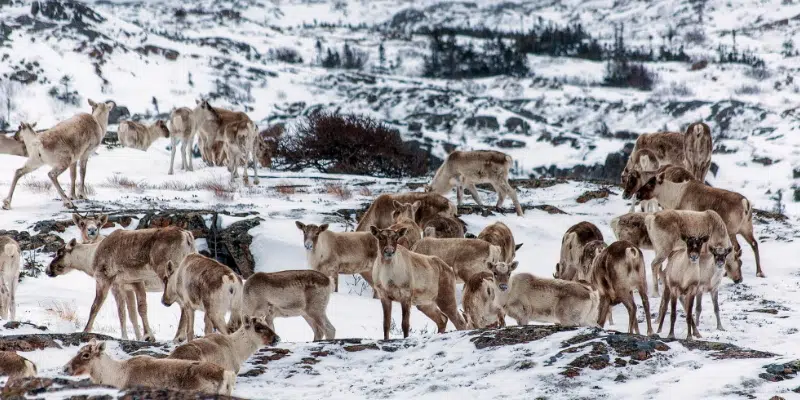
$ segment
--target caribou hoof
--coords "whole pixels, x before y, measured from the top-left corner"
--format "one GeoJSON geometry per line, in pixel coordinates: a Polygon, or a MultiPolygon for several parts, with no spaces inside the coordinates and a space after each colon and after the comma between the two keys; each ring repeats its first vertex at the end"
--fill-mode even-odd
{"type": "Polygon", "coordinates": [[[763,272],[757,272],[756,276],[761,278],[765,278],[765,276],[763,272]]]}
{"type": "Polygon", "coordinates": [[[7,199],[3,201],[2,209],[6,210],[10,210],[11,208],[10,203],[11,202],[7,199]]]}
{"type": "Polygon", "coordinates": [[[149,333],[145,335],[143,339],[144,341],[153,343],[156,342],[156,341],[152,333],[149,333]]]}

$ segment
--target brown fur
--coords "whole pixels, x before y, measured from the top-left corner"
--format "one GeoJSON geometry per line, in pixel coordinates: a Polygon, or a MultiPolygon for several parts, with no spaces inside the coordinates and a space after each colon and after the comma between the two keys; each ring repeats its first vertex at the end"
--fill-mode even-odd
{"type": "Polygon", "coordinates": [[[0,351],[0,376],[8,376],[9,380],[36,376],[37,372],[37,369],[34,363],[12,351],[0,351]]]}
{"type": "Polygon", "coordinates": [[[617,240],[629,241],[641,249],[653,250],[653,245],[647,232],[644,218],[652,213],[635,213],[629,213],[613,218],[610,223],[611,228],[614,233],[617,240]]]}
{"type": "MultiPolygon", "coordinates": [[[[665,288],[660,307],[658,332],[661,332],[666,312],[667,302],[671,304],[672,319],[668,338],[674,338],[674,328],[677,316],[676,308],[677,300],[680,299],[686,315],[687,327],[687,341],[694,337],[701,338],[700,334],[692,317],[693,305],[697,295],[701,293],[704,281],[703,277],[713,275],[715,257],[709,253],[705,243],[709,240],[709,236],[697,237],[688,237],[684,236],[683,239],[686,249],[679,249],[672,252],[669,257],[669,261],[666,270],[661,272],[662,279],[665,283],[665,288]],[[690,253],[697,257],[697,261],[692,261],[690,253]]],[[[725,257],[732,249],[726,249],[725,257]]]]}
{"type": "Polygon", "coordinates": [[[175,266],[171,260],[167,261],[167,265],[164,278],[164,291],[161,302],[168,307],[177,302],[181,308],[181,320],[175,338],[176,342],[191,341],[194,337],[194,315],[196,310],[205,311],[205,334],[211,334],[214,328],[224,334],[229,334],[229,324],[231,331],[237,329],[241,322],[242,279],[228,267],[215,260],[203,256],[199,254],[188,254],[179,265],[175,266]],[[224,318],[227,311],[231,313],[230,321],[226,324],[224,318]]]}
{"type": "Polygon", "coordinates": [[[464,317],[466,325],[466,329],[479,329],[494,326],[501,327],[505,327],[505,315],[501,307],[496,304],[496,286],[493,273],[488,270],[475,274],[465,283],[462,298],[462,305],[464,309],[464,317]]]}
{"type": "Polygon", "coordinates": [[[629,333],[640,333],[636,317],[636,307],[633,296],[633,289],[638,291],[644,307],[648,336],[653,334],[643,255],[639,249],[630,242],[622,241],[617,241],[608,246],[594,261],[592,272],[589,283],[600,292],[600,303],[598,315],[598,323],[602,327],[607,319],[611,306],[621,303],[628,309],[629,318],[629,333]]]}
{"type": "Polygon", "coordinates": [[[257,272],[245,281],[243,294],[243,314],[264,316],[270,328],[274,329],[273,320],[277,317],[287,317],[302,316],[313,330],[315,341],[324,339],[331,340],[335,338],[335,329],[327,317],[326,312],[329,301],[331,289],[331,280],[325,275],[319,272],[310,270],[288,270],[272,273],[257,272]]]}
{"type": "Polygon", "coordinates": [[[89,98],[89,103],[92,108],[92,114],[81,113],[41,133],[35,133],[33,129],[35,124],[21,124],[14,138],[23,141],[29,156],[25,164],[15,171],[7,198],[3,202],[3,209],[9,209],[17,182],[23,176],[38,169],[45,164],[53,167],[47,175],[60,195],[66,207],[74,208],[71,199],[85,199],[85,175],[89,157],[99,145],[106,133],[109,113],[114,106],[113,102],[105,103],[96,103],[89,98]],[[58,178],[68,167],[70,171],[71,189],[69,198],[58,182],[58,178]],[[75,192],[77,174],[80,165],[80,185],[77,196],[75,192]]]}
{"type": "MultiPolygon", "coordinates": [[[[695,179],[691,172],[682,167],[669,164],[657,168],[659,169],[652,171],[643,171],[635,170],[630,173],[626,182],[623,193],[623,198],[628,199],[638,192],[645,192],[650,190],[654,187],[655,183],[654,177],[663,174],[664,178],[671,182],[680,183],[695,179]]],[[[643,197],[638,196],[639,200],[643,197]]]]}
{"type": "Polygon", "coordinates": [[[0,154],[7,154],[24,157],[27,157],[27,151],[25,147],[24,143],[14,139],[4,134],[0,133],[0,154]]]}
{"type": "Polygon", "coordinates": [[[665,209],[688,210],[698,211],[713,210],[720,216],[725,223],[728,233],[737,253],[740,253],[740,247],[735,235],[742,235],[751,247],[755,256],[758,277],[765,277],[760,262],[760,255],[758,247],[758,242],[755,238],[752,219],[752,205],[745,197],[738,193],[718,188],[713,188],[694,180],[678,183],[670,182],[662,172],[653,178],[637,192],[644,199],[656,198],[665,209]]]}
{"type": "Polygon", "coordinates": [[[460,219],[461,218],[441,215],[436,215],[424,221],[423,232],[423,237],[442,238],[463,238],[465,234],[466,224],[460,219]]]}
{"type": "Polygon", "coordinates": [[[332,278],[334,285],[334,290],[338,292],[338,274],[359,274],[372,286],[371,271],[372,260],[377,256],[378,250],[377,244],[372,235],[366,232],[333,232],[328,230],[328,224],[316,225],[295,221],[296,226],[303,232],[303,242],[307,252],[307,259],[309,268],[323,273],[332,278]]]}
{"type": "Polygon", "coordinates": [[[726,249],[732,246],[725,224],[717,213],[712,210],[703,212],[676,210],[665,210],[645,217],[645,225],[656,255],[651,264],[654,292],[658,293],[658,281],[659,271],[662,264],[674,250],[683,248],[681,236],[694,237],[710,236],[708,247],[715,249],[726,249]]]}
{"type": "Polygon", "coordinates": [[[236,377],[234,372],[228,371],[217,365],[211,363],[173,359],[159,359],[148,356],[136,356],[126,360],[117,360],[113,359],[105,353],[105,344],[97,342],[93,339],[90,343],[80,349],[77,355],[64,366],[64,373],[73,376],[89,374],[93,383],[110,385],[120,389],[127,389],[139,386],[161,389],[169,389],[183,391],[194,391],[206,393],[230,395],[233,389],[236,377]]]}
{"type": "Polygon", "coordinates": [[[445,333],[448,317],[458,330],[464,329],[466,325],[462,315],[458,312],[455,291],[456,282],[454,270],[439,258],[415,253],[397,244],[397,240],[405,234],[405,229],[398,230],[382,229],[372,226],[371,233],[377,238],[381,252],[374,262],[372,274],[376,290],[381,300],[383,316],[384,339],[388,340],[391,323],[391,313],[392,301],[400,302],[402,310],[402,328],[404,337],[408,337],[410,329],[410,305],[416,305],[418,309],[435,322],[439,333],[445,333]]]}
{"type": "Polygon", "coordinates": [[[394,230],[398,230],[402,228],[406,228],[406,233],[404,237],[402,237],[398,243],[410,250],[422,237],[422,229],[415,223],[414,218],[418,209],[421,205],[421,201],[417,201],[412,204],[406,203],[400,203],[396,201],[392,204],[396,207],[392,214],[394,222],[389,228],[394,230]]]}
{"type": "Polygon", "coordinates": [[[580,262],[580,258],[583,253],[583,247],[588,243],[595,240],[604,241],[603,236],[599,229],[593,224],[586,221],[582,221],[572,226],[567,230],[562,238],[560,257],[559,263],[556,264],[556,271],[553,276],[558,279],[573,280],[579,270],[580,262]]]}
{"type": "Polygon", "coordinates": [[[272,159],[277,152],[278,144],[285,130],[283,124],[275,124],[260,132],[256,140],[256,156],[261,166],[269,169],[272,165],[272,159]]]}
{"type": "Polygon", "coordinates": [[[527,325],[529,321],[551,322],[566,326],[597,326],[598,303],[600,299],[599,293],[584,281],[578,282],[567,281],[559,279],[542,279],[531,274],[523,273],[517,274],[511,277],[511,273],[516,269],[518,262],[507,264],[503,262],[493,263],[488,266],[493,275],[497,290],[496,302],[502,306],[504,312],[516,320],[519,325],[527,325]]]}
{"type": "Polygon", "coordinates": [[[229,335],[213,333],[176,347],[168,358],[209,362],[220,366],[227,370],[238,373],[242,364],[260,348],[264,346],[275,346],[281,339],[268,324],[264,318],[251,317],[246,315],[242,319],[242,326],[236,331],[229,335]]]}
{"type": "MultiPolygon", "coordinates": [[[[144,229],[131,231],[119,230],[113,232],[97,246],[93,262],[94,276],[96,283],[96,294],[84,332],[90,332],[97,314],[106,298],[111,287],[116,283],[133,283],[142,282],[155,276],[163,280],[165,276],[168,262],[172,261],[173,265],[179,265],[187,255],[195,252],[194,239],[191,232],[174,227],[144,229]]],[[[143,285],[140,286],[141,293],[137,293],[140,314],[143,322],[146,340],[154,340],[147,317],[146,298],[143,285]]],[[[58,262],[58,255],[51,264],[58,262]]]]}
{"type": "Polygon", "coordinates": [[[709,126],[702,122],[693,123],[688,126],[684,135],[684,151],[686,159],[686,167],[700,183],[705,183],[705,178],[710,167],[712,155],[712,138],[709,126]]]}
{"type": "Polygon", "coordinates": [[[163,120],[158,120],[149,126],[133,121],[122,121],[119,123],[118,134],[119,141],[126,147],[132,148],[145,151],[149,148],[152,143],[160,137],[169,138],[170,132],[166,124],[163,120]]]}
{"type": "Polygon", "coordinates": [[[8,236],[0,236],[0,318],[7,320],[16,320],[16,292],[19,280],[21,265],[21,250],[19,244],[12,238],[8,236]]]}
{"type": "Polygon", "coordinates": [[[445,216],[454,217],[457,210],[455,206],[446,198],[440,195],[432,193],[408,192],[403,193],[391,194],[382,194],[377,197],[366,211],[357,225],[356,232],[368,232],[371,224],[381,229],[388,227],[394,223],[392,215],[394,211],[394,201],[401,203],[413,203],[417,201],[422,202],[415,216],[415,222],[420,226],[425,226],[425,222],[440,214],[445,216]]]}
{"type": "Polygon", "coordinates": [[[478,236],[478,239],[484,240],[501,248],[502,261],[510,264],[515,258],[516,252],[523,244],[515,244],[513,234],[506,224],[500,222],[496,222],[489,225],[482,230],[478,236]]]}
{"type": "Polygon", "coordinates": [[[480,239],[469,239],[465,238],[454,239],[423,238],[412,249],[415,253],[438,257],[453,269],[458,280],[462,282],[467,282],[473,274],[485,271],[488,262],[502,261],[501,251],[500,247],[480,239]]]}
{"type": "Polygon", "coordinates": [[[173,167],[179,140],[181,145],[181,166],[182,170],[193,171],[193,159],[192,148],[196,131],[193,128],[193,111],[186,107],[181,107],[172,111],[169,122],[169,130],[171,133],[171,153],[170,168],[167,174],[172,175],[174,172],[173,167]]]}
{"type": "Polygon", "coordinates": [[[478,205],[483,206],[475,184],[486,183],[491,184],[498,196],[496,207],[501,208],[506,196],[510,197],[519,216],[523,216],[523,211],[517,197],[516,191],[511,187],[508,181],[509,171],[513,164],[512,158],[503,152],[485,150],[477,151],[454,151],[450,153],[445,161],[436,172],[430,184],[425,190],[443,195],[456,187],[458,205],[462,205],[463,187],[467,188],[478,205]]]}
{"type": "Polygon", "coordinates": [[[206,100],[198,101],[198,105],[193,112],[193,122],[194,132],[199,134],[201,151],[204,159],[214,165],[219,165],[219,160],[212,148],[218,142],[224,143],[224,151],[226,155],[228,168],[231,173],[231,182],[238,176],[238,167],[242,165],[243,171],[242,179],[245,185],[249,185],[249,179],[247,173],[247,164],[252,161],[254,175],[253,180],[254,184],[258,184],[257,161],[254,156],[256,135],[256,126],[245,113],[227,110],[220,108],[212,107],[206,100]]]}

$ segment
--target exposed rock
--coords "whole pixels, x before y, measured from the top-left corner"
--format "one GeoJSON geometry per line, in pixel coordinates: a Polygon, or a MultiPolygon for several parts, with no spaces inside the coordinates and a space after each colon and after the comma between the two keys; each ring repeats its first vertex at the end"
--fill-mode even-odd
{"type": "Polygon", "coordinates": [[[505,128],[510,132],[528,135],[530,132],[530,125],[526,121],[521,118],[517,117],[509,117],[505,122],[505,128]]]}
{"type": "Polygon", "coordinates": [[[157,228],[162,228],[170,226],[175,226],[189,231],[194,235],[195,239],[208,237],[210,231],[207,226],[205,221],[203,212],[181,211],[177,212],[173,211],[166,211],[157,213],[148,213],[140,219],[136,229],[157,228]]]}
{"type": "Polygon", "coordinates": [[[7,321],[3,326],[4,328],[9,329],[17,329],[24,325],[25,326],[30,326],[34,328],[43,331],[45,331],[49,329],[45,326],[40,326],[29,322],[13,321],[7,321]]]}
{"type": "Polygon", "coordinates": [[[469,117],[464,120],[464,125],[468,128],[487,129],[497,131],[500,127],[496,117],[492,116],[475,116],[473,117],[469,117]]]}
{"type": "Polygon", "coordinates": [[[774,164],[772,163],[778,162],[768,157],[764,156],[765,157],[753,157],[752,162],[764,165],[764,166],[768,166],[774,164]]]}
{"type": "Polygon", "coordinates": [[[410,122],[407,128],[409,132],[420,132],[422,129],[422,124],[419,122],[410,122]]]}
{"type": "Polygon", "coordinates": [[[210,234],[207,238],[209,251],[217,260],[230,267],[245,279],[254,273],[254,260],[250,248],[252,241],[252,237],[247,231],[259,225],[263,219],[258,217],[236,222],[225,229],[220,231],[216,231],[216,216],[210,234]]]}
{"type": "Polygon", "coordinates": [[[169,60],[175,60],[179,57],[179,52],[175,50],[171,49],[167,49],[152,45],[148,44],[144,46],[133,50],[145,56],[152,54],[160,55],[164,57],[169,60]]]}
{"type": "Polygon", "coordinates": [[[611,194],[616,194],[612,192],[607,188],[602,188],[598,190],[587,191],[582,194],[576,199],[577,203],[585,203],[593,199],[607,198],[611,194]]]}
{"type": "Polygon", "coordinates": [[[800,179],[800,168],[796,167],[794,169],[793,167],[792,175],[793,179],[800,179]]]}
{"type": "Polygon", "coordinates": [[[691,71],[696,71],[704,69],[708,66],[708,61],[706,60],[702,60],[692,64],[690,68],[691,71]]]}
{"type": "Polygon", "coordinates": [[[19,82],[26,85],[34,82],[38,79],[37,75],[25,70],[19,70],[12,73],[9,77],[9,79],[19,82]]]}
{"type": "Polygon", "coordinates": [[[128,400],[184,400],[229,399],[233,400],[241,398],[221,395],[203,394],[194,392],[176,391],[164,389],[139,388],[129,389],[117,396],[92,394],[88,397],[84,395],[75,395],[76,390],[89,391],[95,391],[99,389],[108,389],[112,391],[118,390],[110,386],[93,384],[90,379],[72,380],[61,378],[51,378],[35,377],[33,378],[26,378],[9,381],[0,393],[2,399],[23,399],[33,396],[40,398],[43,393],[50,393],[52,397],[89,400],[110,400],[114,398],[128,400]]]}
{"type": "Polygon", "coordinates": [[[633,147],[633,143],[628,143],[622,151],[608,154],[604,164],[597,164],[588,166],[579,164],[571,168],[559,168],[553,164],[547,168],[541,167],[534,170],[538,173],[550,177],[589,181],[594,181],[618,184],[620,181],[620,177],[633,147]]]}
{"type": "Polygon", "coordinates": [[[526,145],[526,143],[522,141],[513,139],[503,139],[496,142],[495,143],[496,146],[502,148],[524,148],[526,145]]]}
{"type": "MultiPolygon", "coordinates": [[[[108,123],[109,125],[113,125],[118,124],[121,120],[130,118],[131,114],[126,106],[117,105],[109,112],[108,123]]],[[[116,141],[116,134],[114,138],[116,141]]],[[[109,136],[108,134],[105,136],[109,136]]],[[[112,138],[108,138],[109,140],[112,138]]]]}
{"type": "Polygon", "coordinates": [[[29,232],[25,231],[20,232],[15,230],[6,231],[4,230],[0,230],[0,236],[10,236],[19,243],[21,250],[26,251],[35,250],[41,248],[43,252],[52,253],[63,247],[65,243],[62,238],[54,234],[47,233],[45,234],[40,233],[32,236],[29,232]]]}

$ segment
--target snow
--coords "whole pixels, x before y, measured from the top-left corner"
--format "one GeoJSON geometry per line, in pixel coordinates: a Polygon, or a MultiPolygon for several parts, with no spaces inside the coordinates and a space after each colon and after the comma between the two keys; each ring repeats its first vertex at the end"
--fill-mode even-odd
{"type": "MultiPolygon", "coordinates": [[[[210,9],[212,5],[241,10],[242,22],[219,20],[211,14],[191,14],[182,22],[172,16],[176,3],[107,1],[90,3],[107,21],[90,26],[106,37],[98,40],[120,46],[107,54],[101,67],[106,86],[97,74],[80,35],[57,37],[15,28],[3,53],[9,53],[9,61],[0,63],[0,75],[22,61],[42,64],[45,83],[17,87],[10,116],[0,111],[14,126],[20,121],[37,122],[42,129],[88,108],[85,99],[112,100],[145,118],[155,119],[154,97],[162,114],[177,106],[191,106],[228,75],[235,86],[252,83],[249,115],[262,127],[275,120],[290,119],[289,104],[302,102],[303,114],[315,106],[365,114],[387,122],[396,121],[407,139],[406,121],[425,121],[416,115],[496,116],[501,127],[508,117],[522,117],[532,126],[529,135],[473,131],[459,123],[450,130],[423,125],[422,136],[435,142],[434,154],[444,156],[443,141],[466,149],[491,149],[490,137],[523,141],[526,147],[506,150],[519,164],[518,176],[528,176],[538,167],[603,164],[608,153],[619,151],[625,142],[599,135],[603,124],[610,131],[650,132],[665,128],[676,130],[710,115],[717,102],[743,102],[746,107],[731,113],[730,120],[707,120],[718,143],[737,152],[712,156],[720,171],[707,179],[713,186],[741,192],[759,209],[772,210],[780,189],[788,221],[755,225],[766,279],[756,278],[753,252],[743,247],[744,283],[737,285],[726,279],[719,294],[724,331],[714,331],[714,316],[707,295],[699,329],[705,339],[778,353],[783,362],[800,358],[797,335],[800,330],[800,260],[796,259],[800,203],[792,201],[793,169],[800,166],[800,139],[795,108],[800,96],[796,81],[797,57],[780,56],[784,40],[797,38],[799,5],[776,0],[707,1],[706,43],[686,45],[695,61],[714,56],[717,45],[731,46],[730,30],[736,29],[738,48],[755,50],[768,61],[769,77],[761,81],[748,76],[746,65],[712,64],[698,72],[681,63],[649,63],[659,77],[653,93],[601,87],[606,64],[566,58],[528,57],[533,76],[519,79],[500,77],[458,81],[431,80],[418,76],[427,42],[424,37],[394,38],[366,30],[312,26],[316,23],[387,24],[402,9],[422,9],[423,21],[406,23],[407,30],[425,25],[486,27],[514,31],[539,19],[560,24],[578,22],[607,44],[613,39],[613,22],[624,22],[627,43],[646,47],[652,34],[657,45],[671,26],[681,34],[696,27],[696,16],[687,2],[584,1],[573,0],[549,3],[514,1],[356,1],[194,2],[192,7],[210,9]],[[339,50],[346,40],[371,54],[365,72],[325,70],[308,64],[316,57],[315,41],[339,50]],[[296,48],[305,61],[301,66],[251,58],[235,49],[199,45],[197,39],[219,37],[247,44],[261,54],[282,45],[296,48]],[[79,89],[80,103],[74,106],[54,101],[46,92],[65,75],[72,77],[71,89],[79,89]],[[403,65],[390,74],[372,74],[379,42],[385,44],[387,61],[403,55],[403,65]],[[149,44],[179,51],[176,61],[132,50],[149,44]],[[670,106],[691,100],[703,103],[684,114],[673,115],[670,106]],[[759,86],[759,94],[736,94],[742,85],[759,86]],[[259,78],[246,71],[251,66],[277,75],[259,78]],[[556,147],[542,136],[574,138],[556,147]],[[751,161],[764,155],[776,161],[765,166],[751,161]],[[753,311],[763,308],[777,309],[777,315],[753,311]],[[764,26],[788,17],[787,23],[764,26]]],[[[291,373],[300,358],[313,349],[311,330],[302,318],[279,319],[275,327],[293,356],[270,364],[264,376],[238,379],[235,395],[253,398],[443,398],[512,398],[545,396],[549,398],[728,398],[742,391],[761,399],[777,393],[790,398],[791,381],[768,384],[756,378],[766,360],[715,360],[674,343],[668,359],[625,369],[629,380],[615,383],[616,373],[607,371],[569,381],[559,375],[565,362],[546,365],[568,333],[532,343],[490,350],[476,350],[464,332],[436,335],[433,323],[413,308],[411,348],[393,354],[341,353],[314,366],[319,375],[291,373]],[[519,371],[509,366],[530,359],[537,367],[519,371]]],[[[169,140],[159,138],[147,152],[101,146],[90,160],[87,182],[93,194],[78,207],[103,206],[106,210],[184,208],[256,211],[264,221],[250,232],[257,272],[307,268],[302,236],[293,222],[321,223],[333,209],[359,208],[380,193],[406,190],[406,180],[301,172],[261,171],[261,185],[250,189],[237,185],[233,200],[221,200],[205,189],[181,190],[206,181],[227,182],[230,174],[223,168],[210,168],[195,160],[196,171],[169,174],[169,140]],[[350,186],[354,196],[343,201],[327,193],[322,186],[331,180],[350,186]],[[112,183],[116,175],[140,182],[139,188],[120,188],[112,183]],[[306,185],[290,195],[275,190],[279,185],[306,185]],[[366,183],[370,194],[360,194],[356,185],[366,183]]],[[[607,223],[629,209],[614,186],[610,197],[578,205],[574,199],[599,185],[570,181],[547,188],[518,190],[523,204],[556,206],[567,216],[531,209],[521,218],[514,215],[463,216],[473,234],[494,221],[504,221],[523,246],[517,253],[521,272],[552,276],[564,230],[583,220],[597,224],[610,244],[614,237],[607,223]]],[[[94,294],[94,281],[81,272],[59,277],[24,278],[17,295],[18,319],[48,326],[51,332],[74,332],[83,329],[94,294]]],[[[382,339],[381,306],[359,278],[342,275],[339,293],[332,295],[327,314],[341,337],[382,339]]],[[[43,193],[34,185],[48,181],[46,166],[19,182],[10,211],[0,211],[0,229],[30,230],[37,220],[70,218],[53,188],[43,193]]],[[[177,326],[179,308],[162,306],[159,293],[148,293],[149,319],[158,341],[171,341],[177,326]]],[[[61,367],[78,349],[25,352],[44,376],[59,376],[61,367]]],[[[94,331],[118,337],[120,332],[112,299],[99,312],[94,331]]],[[[14,170],[24,164],[24,158],[0,154],[0,194],[6,194],[14,170]]],[[[2,5],[10,20],[29,13],[30,4],[2,5]]],[[[612,329],[625,330],[627,317],[623,307],[616,307],[612,329]]],[[[34,328],[24,327],[16,330],[0,329],[3,334],[31,333],[34,328]]],[[[222,98],[216,105],[240,109],[244,106],[222,98]]],[[[74,226],[60,234],[66,241],[78,235],[74,226]]],[[[685,338],[685,323],[679,318],[675,334],[685,338]]],[[[481,191],[485,203],[494,204],[495,194],[481,191]]],[[[222,216],[222,229],[241,218],[222,216]]],[[[37,253],[36,260],[47,266],[49,256],[37,253]]],[[[400,323],[399,305],[393,306],[393,320],[400,323]]],[[[338,221],[330,221],[334,231],[347,229],[338,221]]],[[[654,317],[660,298],[650,301],[654,317]]],[[[202,318],[196,318],[196,331],[202,331],[202,318]]],[[[68,173],[59,179],[68,190],[68,173]]],[[[644,251],[648,266],[654,254],[644,251]]],[[[114,356],[126,355],[111,345],[114,356]]],[[[645,327],[640,306],[640,327],[645,327]]]]}

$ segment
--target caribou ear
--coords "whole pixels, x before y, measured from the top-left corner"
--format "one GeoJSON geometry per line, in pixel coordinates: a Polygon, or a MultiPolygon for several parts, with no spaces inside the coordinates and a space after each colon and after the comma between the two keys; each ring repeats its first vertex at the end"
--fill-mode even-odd
{"type": "Polygon", "coordinates": [[[306,225],[299,221],[295,221],[295,223],[298,229],[303,230],[304,230],[306,225]]]}
{"type": "Polygon", "coordinates": [[[320,228],[320,232],[327,230],[329,226],[329,224],[323,224],[318,228],[320,228]]]}
{"type": "Polygon", "coordinates": [[[704,243],[708,242],[710,238],[708,235],[703,235],[705,236],[700,237],[700,241],[704,243]]]}
{"type": "Polygon", "coordinates": [[[81,218],[81,216],[76,213],[73,213],[72,216],[73,221],[75,225],[79,225],[81,218]]]}
{"type": "Polygon", "coordinates": [[[398,231],[397,232],[398,236],[403,237],[407,233],[408,229],[408,228],[403,227],[405,228],[402,228],[398,231]]]}
{"type": "Polygon", "coordinates": [[[379,230],[376,226],[372,225],[370,227],[370,231],[374,236],[378,236],[379,232],[379,230]]]}
{"type": "Polygon", "coordinates": [[[95,102],[91,99],[86,99],[88,100],[88,104],[93,108],[97,106],[97,103],[95,102]]]}
{"type": "Polygon", "coordinates": [[[402,206],[402,204],[396,200],[393,200],[393,203],[392,203],[395,210],[401,208],[402,206]]]}
{"type": "Polygon", "coordinates": [[[31,128],[35,128],[37,124],[37,122],[32,122],[34,123],[30,123],[29,126],[31,128]]]}
{"type": "Polygon", "coordinates": [[[105,226],[108,220],[108,215],[106,214],[102,214],[99,218],[100,222],[98,227],[101,229],[105,226]]]}
{"type": "Polygon", "coordinates": [[[681,234],[681,239],[683,242],[687,242],[689,238],[685,235],[681,234]]]}
{"type": "Polygon", "coordinates": [[[518,261],[514,261],[508,266],[509,268],[509,272],[514,271],[517,267],[519,262],[518,261]]]}
{"type": "Polygon", "coordinates": [[[69,243],[69,246],[72,247],[76,246],[77,245],[77,241],[74,237],[69,243]]]}
{"type": "Polygon", "coordinates": [[[657,184],[663,184],[663,183],[665,179],[665,172],[662,172],[657,175],[656,180],[657,184]]]}
{"type": "Polygon", "coordinates": [[[518,243],[520,244],[516,244],[515,249],[515,250],[519,250],[522,247],[523,243],[518,243]]]}

